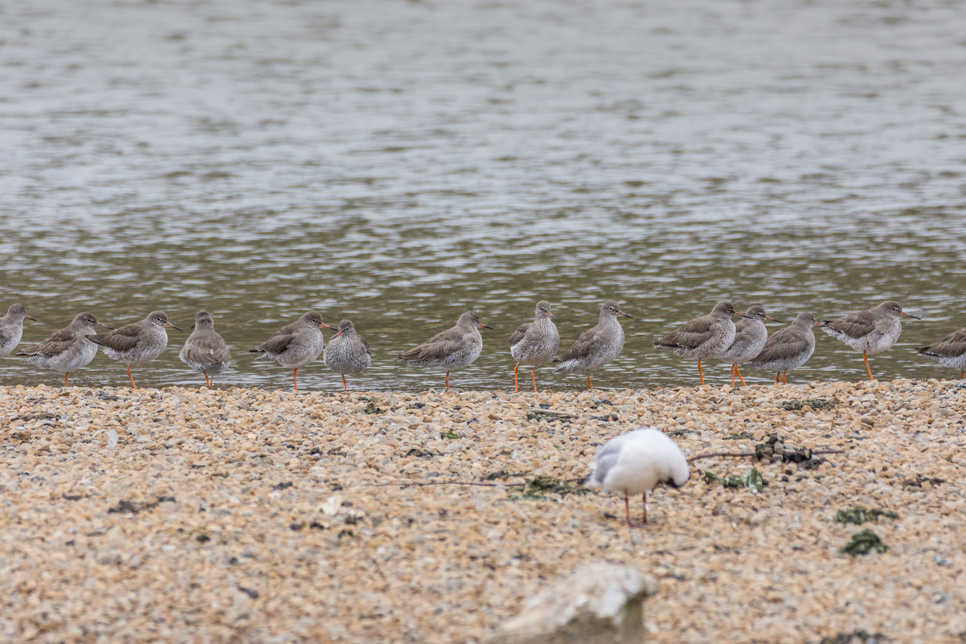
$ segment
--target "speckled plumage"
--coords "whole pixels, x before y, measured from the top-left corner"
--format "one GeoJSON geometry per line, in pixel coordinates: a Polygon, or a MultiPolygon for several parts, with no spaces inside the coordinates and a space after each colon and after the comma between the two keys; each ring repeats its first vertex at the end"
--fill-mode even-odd
{"type": "Polygon", "coordinates": [[[801,312],[789,326],[776,332],[769,337],[759,355],[745,363],[751,366],[776,372],[776,383],[780,381],[784,383],[788,372],[806,363],[813,353],[815,348],[815,338],[812,328],[818,324],[812,314],[807,312],[801,312]]]}
{"type": "Polygon", "coordinates": [[[65,388],[68,384],[69,373],[89,364],[96,356],[98,345],[87,340],[87,336],[94,335],[94,327],[112,329],[112,327],[99,323],[93,313],[85,312],[77,315],[69,326],[55,332],[39,344],[25,348],[16,354],[23,357],[21,361],[28,364],[54,370],[65,374],[65,388]]]}
{"type": "Polygon", "coordinates": [[[731,303],[723,301],[716,304],[711,313],[691,320],[659,340],[654,341],[653,346],[658,349],[671,350],[675,355],[698,360],[698,364],[700,383],[704,385],[701,359],[720,357],[732,344],[735,338],[736,328],[731,318],[738,315],[731,303]]]}
{"type": "Polygon", "coordinates": [[[517,372],[520,364],[532,365],[533,369],[531,374],[535,393],[537,389],[535,379],[535,371],[536,367],[552,361],[559,347],[559,333],[553,321],[550,302],[542,301],[537,303],[533,322],[520,325],[509,338],[511,356],[516,360],[517,364],[514,370],[515,390],[518,390],[517,372]]]}
{"type": "Polygon", "coordinates": [[[230,366],[231,356],[229,347],[220,334],[215,331],[213,318],[209,312],[203,310],[196,313],[194,329],[179,353],[179,359],[193,369],[205,376],[207,387],[213,386],[214,376],[224,374],[230,366]]]}
{"type": "Polygon", "coordinates": [[[888,349],[894,345],[901,333],[900,317],[920,318],[903,312],[901,307],[896,301],[886,301],[875,307],[855,313],[843,319],[834,321],[824,321],[821,325],[824,332],[846,344],[857,351],[862,352],[870,381],[874,380],[868,361],[868,356],[888,349]]]}
{"type": "Polygon", "coordinates": [[[635,430],[613,438],[597,451],[592,467],[593,472],[585,483],[590,486],[600,486],[604,492],[624,492],[627,523],[631,525],[628,499],[629,495],[641,494],[644,505],[644,517],[642,523],[647,523],[646,504],[646,494],[662,482],[675,487],[683,487],[689,479],[689,465],[677,444],[665,434],[656,428],[650,427],[635,430]]]}
{"type": "Polygon", "coordinates": [[[294,390],[297,394],[297,369],[311,363],[323,353],[325,343],[321,328],[332,328],[323,322],[321,314],[315,311],[308,311],[302,315],[300,319],[276,331],[271,338],[249,351],[261,354],[255,360],[274,361],[285,367],[293,369],[294,390]]]}
{"type": "Polygon", "coordinates": [[[946,336],[941,340],[928,346],[917,349],[918,354],[934,360],[944,366],[960,370],[961,374],[960,379],[966,377],[966,327],[953,332],[946,336]]]}
{"type": "Polygon", "coordinates": [[[777,321],[767,315],[763,307],[756,305],[748,308],[742,319],[735,323],[736,331],[732,344],[717,358],[731,365],[732,385],[734,387],[734,377],[736,372],[744,386],[745,384],[738,369],[739,366],[756,357],[761,351],[767,341],[768,335],[767,329],[764,323],[765,320],[777,321]]]}
{"type": "Polygon", "coordinates": [[[334,372],[342,376],[345,391],[347,389],[346,375],[357,375],[368,369],[371,364],[371,350],[364,336],[357,332],[351,320],[346,319],[339,322],[337,334],[331,338],[323,353],[323,359],[326,366],[334,372]]]}
{"type": "Polygon", "coordinates": [[[159,356],[167,346],[168,337],[165,327],[180,329],[168,321],[166,314],[160,311],[155,311],[139,322],[123,326],[107,333],[86,336],[87,340],[102,346],[104,352],[108,357],[126,364],[129,377],[133,388],[137,388],[131,373],[131,367],[149,362],[159,356]]]}
{"type": "Polygon", "coordinates": [[[408,366],[419,366],[432,370],[446,372],[446,389],[449,390],[448,377],[449,372],[458,370],[472,364],[482,351],[482,337],[479,332],[479,328],[492,328],[481,323],[475,313],[467,311],[460,316],[456,326],[439,333],[427,341],[399,355],[399,359],[408,366]]]}
{"type": "Polygon", "coordinates": [[[561,358],[555,360],[561,363],[553,373],[582,373],[587,375],[589,389],[593,389],[590,373],[612,362],[620,353],[624,345],[624,333],[616,316],[633,317],[621,311],[619,303],[615,301],[607,301],[601,307],[597,325],[581,333],[577,340],[561,358]]]}
{"type": "Polygon", "coordinates": [[[7,314],[0,318],[0,357],[8,356],[20,342],[22,338],[24,319],[36,320],[26,313],[24,305],[17,303],[9,306],[7,314]]]}

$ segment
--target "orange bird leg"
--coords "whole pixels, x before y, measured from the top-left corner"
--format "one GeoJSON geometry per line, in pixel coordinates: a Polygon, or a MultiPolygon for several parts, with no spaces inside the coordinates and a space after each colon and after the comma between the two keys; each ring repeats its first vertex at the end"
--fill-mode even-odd
{"type": "Polygon", "coordinates": [[[537,393],[537,388],[535,380],[535,371],[536,367],[535,365],[531,373],[532,380],[534,391],[534,393],[537,393]]]}
{"type": "Polygon", "coordinates": [[[590,390],[593,390],[593,388],[590,374],[588,373],[587,377],[588,383],[590,390]]]}
{"type": "Polygon", "coordinates": [[[780,371],[776,373],[776,377],[775,380],[776,384],[780,384],[780,379],[781,373],[780,371]]]}
{"type": "Polygon", "coordinates": [[[515,392],[519,391],[518,388],[518,374],[519,362],[517,362],[514,371],[514,376],[515,392]]]}
{"type": "Polygon", "coordinates": [[[962,370],[964,371],[961,371],[961,379],[962,379],[966,378],[966,370],[962,370]]]}
{"type": "Polygon", "coordinates": [[[642,494],[643,516],[642,521],[642,525],[646,525],[648,523],[647,518],[646,492],[642,494]]]}
{"type": "Polygon", "coordinates": [[[127,368],[127,374],[129,377],[132,387],[132,388],[137,389],[137,387],[133,379],[133,377],[131,373],[130,365],[128,365],[127,368]]]}
{"type": "Polygon", "coordinates": [[[68,385],[68,380],[69,372],[65,372],[65,389],[68,385]]]}
{"type": "Polygon", "coordinates": [[[782,375],[782,383],[783,385],[787,384],[787,369],[782,375]]]}
{"type": "Polygon", "coordinates": [[[446,391],[450,390],[449,389],[449,383],[448,379],[449,371],[447,371],[445,377],[446,387],[446,391]]]}
{"type": "Polygon", "coordinates": [[[625,505],[626,517],[627,523],[629,527],[633,527],[630,517],[629,510],[629,500],[626,490],[625,492],[625,505]]]}
{"type": "Polygon", "coordinates": [[[868,361],[867,356],[867,352],[863,350],[863,356],[868,373],[870,382],[874,381],[868,361]]]}
{"type": "Polygon", "coordinates": [[[733,363],[731,366],[731,378],[732,388],[736,387],[735,386],[735,382],[734,378],[735,372],[735,366],[733,363]]]}
{"type": "Polygon", "coordinates": [[[734,365],[735,372],[738,376],[743,386],[746,386],[746,383],[744,382],[737,365],[734,365]]]}
{"type": "Polygon", "coordinates": [[[297,393],[297,369],[296,367],[293,371],[294,389],[294,393],[298,394],[297,393]]]}
{"type": "Polygon", "coordinates": [[[703,378],[703,374],[701,365],[701,361],[699,358],[698,362],[699,376],[702,387],[705,384],[703,378]]]}
{"type": "Polygon", "coordinates": [[[347,392],[347,382],[344,374],[342,374],[342,378],[344,386],[344,392],[347,392]]]}

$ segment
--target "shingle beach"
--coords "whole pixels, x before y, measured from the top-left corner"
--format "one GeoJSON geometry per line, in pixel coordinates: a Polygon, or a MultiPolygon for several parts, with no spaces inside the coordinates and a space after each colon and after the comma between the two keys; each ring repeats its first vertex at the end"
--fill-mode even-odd
{"type": "Polygon", "coordinates": [[[591,560],[630,565],[659,579],[661,591],[645,605],[645,628],[653,642],[815,642],[861,632],[899,642],[961,642],[966,636],[966,388],[951,382],[898,380],[893,382],[573,392],[292,393],[244,389],[0,388],[0,597],[0,642],[481,642],[537,591],[591,560]],[[628,528],[621,497],[580,488],[598,445],[621,433],[646,424],[665,429],[688,457],[715,452],[751,452],[776,435],[785,449],[845,450],[799,463],[723,457],[692,461],[690,482],[682,489],[657,488],[649,497],[649,526],[628,528]],[[745,474],[754,466],[768,483],[759,493],[706,480],[705,469],[722,478],[745,474]],[[862,530],[870,529],[888,549],[854,556],[840,551],[862,530]],[[836,513],[857,508],[889,512],[860,525],[836,521],[836,513]]]}

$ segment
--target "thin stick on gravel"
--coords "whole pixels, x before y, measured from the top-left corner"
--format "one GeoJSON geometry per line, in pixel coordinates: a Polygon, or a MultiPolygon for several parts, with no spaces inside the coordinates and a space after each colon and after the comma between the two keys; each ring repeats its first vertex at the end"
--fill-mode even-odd
{"type": "Polygon", "coordinates": [[[528,411],[533,413],[557,416],[562,417],[574,418],[578,418],[580,416],[574,413],[547,409],[530,407],[528,411]]]}
{"type": "Polygon", "coordinates": [[[431,486],[454,485],[460,485],[486,487],[506,487],[521,486],[525,484],[505,484],[459,481],[440,481],[436,482],[401,482],[374,484],[355,486],[351,489],[374,487],[405,486],[431,486]]]}
{"type": "MultiPolygon", "coordinates": [[[[704,454],[692,457],[687,459],[689,462],[697,460],[718,457],[751,457],[756,455],[753,451],[749,453],[720,453],[704,454]]],[[[811,454],[818,455],[833,454],[844,453],[844,450],[814,450],[811,454]]]]}

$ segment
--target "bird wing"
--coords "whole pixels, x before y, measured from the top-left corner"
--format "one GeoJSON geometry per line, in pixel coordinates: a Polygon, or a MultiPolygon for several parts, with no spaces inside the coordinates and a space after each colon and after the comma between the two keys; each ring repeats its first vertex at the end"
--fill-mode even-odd
{"type": "Polygon", "coordinates": [[[735,339],[733,344],[737,343],[740,338],[751,333],[752,326],[754,321],[744,318],[735,323],[736,331],[735,339]]]}
{"type": "Polygon", "coordinates": [[[71,328],[66,328],[55,332],[39,344],[22,349],[17,355],[50,357],[62,353],[70,348],[77,339],[76,333],[71,328]]]}
{"type": "Polygon", "coordinates": [[[577,340],[559,361],[564,361],[577,359],[581,359],[594,352],[599,344],[606,341],[599,325],[583,331],[577,340]]]}
{"type": "Polygon", "coordinates": [[[760,353],[749,363],[766,363],[786,359],[791,356],[800,354],[808,349],[809,343],[807,337],[790,332],[793,327],[787,327],[770,336],[760,353]]]}
{"type": "Polygon", "coordinates": [[[618,461],[622,448],[628,441],[630,435],[634,432],[629,432],[614,438],[608,442],[596,453],[592,467],[593,471],[587,480],[588,484],[592,483],[603,484],[606,478],[608,472],[618,461]]]}
{"type": "Polygon", "coordinates": [[[286,351],[291,342],[296,338],[296,330],[292,325],[288,325],[278,330],[269,340],[258,345],[251,351],[279,355],[286,351]]]}
{"type": "Polygon", "coordinates": [[[399,358],[405,361],[432,361],[443,360],[457,351],[462,347],[462,343],[456,338],[442,338],[434,337],[434,338],[400,355],[399,358]]]}
{"type": "Polygon", "coordinates": [[[957,357],[966,354],[966,328],[952,332],[940,341],[931,345],[917,349],[920,354],[941,357],[957,357]]]}
{"type": "Polygon", "coordinates": [[[441,360],[462,348],[463,330],[454,327],[439,333],[420,345],[403,353],[398,357],[402,360],[413,361],[441,360]]]}
{"type": "Polygon", "coordinates": [[[823,321],[823,326],[854,339],[860,338],[866,336],[874,330],[876,318],[871,310],[866,310],[855,313],[843,319],[834,321],[823,321]]]}
{"type": "Polygon", "coordinates": [[[204,365],[212,365],[225,363],[230,360],[230,351],[227,345],[221,336],[216,334],[215,337],[208,337],[189,342],[184,348],[184,352],[189,361],[204,365]]]}
{"type": "Polygon", "coordinates": [[[370,346],[364,336],[357,334],[357,336],[362,345],[365,349],[367,354],[371,356],[372,354],[370,346]]]}
{"type": "Polygon", "coordinates": [[[654,342],[655,346],[674,348],[679,348],[694,349],[707,341],[711,333],[712,320],[710,316],[701,316],[690,321],[680,327],[663,338],[654,342]]]}
{"type": "Polygon", "coordinates": [[[0,326],[0,345],[6,344],[10,341],[13,336],[13,331],[8,331],[6,327],[0,326]]]}
{"type": "Polygon", "coordinates": [[[531,323],[526,323],[519,326],[508,339],[507,341],[512,347],[518,343],[523,339],[531,325],[531,323]]]}
{"type": "Polygon", "coordinates": [[[137,324],[129,324],[107,333],[87,336],[89,340],[118,352],[128,351],[136,347],[138,340],[138,335],[141,329],[137,324]]]}

